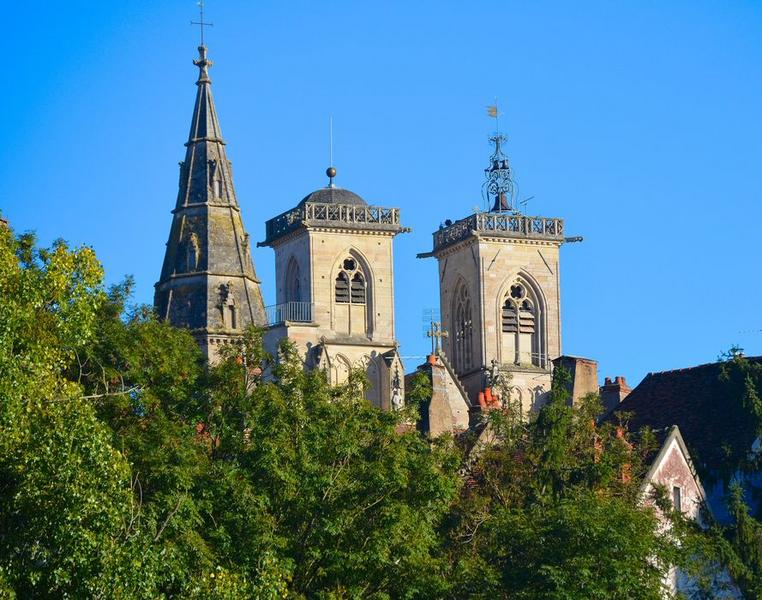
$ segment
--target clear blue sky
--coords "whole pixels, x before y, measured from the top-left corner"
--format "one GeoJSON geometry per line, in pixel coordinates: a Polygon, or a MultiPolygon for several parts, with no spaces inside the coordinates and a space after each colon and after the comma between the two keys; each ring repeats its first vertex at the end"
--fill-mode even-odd
{"type": "MultiPolygon", "coordinates": [[[[751,354],[762,354],[761,276],[762,178],[762,3],[749,1],[487,2],[424,1],[350,2],[207,0],[207,16],[215,25],[207,33],[216,101],[247,229],[256,241],[264,237],[264,221],[297,203],[307,193],[326,184],[328,114],[334,115],[337,182],[375,204],[400,207],[411,232],[396,241],[397,332],[404,355],[424,355],[429,344],[421,335],[422,310],[438,305],[436,264],[414,258],[431,247],[431,234],[445,218],[463,218],[481,203],[480,187],[489,150],[486,139],[493,126],[484,109],[498,96],[509,141],[507,150],[530,214],[565,217],[568,235],[583,235],[585,242],[562,247],[563,351],[599,360],[599,376],[623,374],[636,384],[647,372],[707,363],[735,343],[751,354]]],[[[137,280],[136,301],[150,302],[160,270],[195,93],[197,31],[188,24],[197,14],[193,0],[120,2],[14,2],[4,8],[2,109],[4,142],[0,147],[0,209],[18,231],[35,230],[44,244],[58,238],[95,247],[111,283],[131,273],[137,280]]],[[[272,249],[256,249],[254,258],[268,304],[274,301],[272,249]]]]}

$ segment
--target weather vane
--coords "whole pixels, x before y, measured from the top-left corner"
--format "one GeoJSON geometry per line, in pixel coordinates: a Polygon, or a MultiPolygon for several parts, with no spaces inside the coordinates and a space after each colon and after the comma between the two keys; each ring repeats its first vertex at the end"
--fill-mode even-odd
{"type": "Polygon", "coordinates": [[[201,42],[200,46],[204,46],[204,27],[208,26],[212,28],[214,24],[209,22],[205,22],[204,17],[204,0],[198,0],[199,12],[200,16],[198,22],[191,21],[190,24],[193,25],[199,25],[200,29],[201,42]]]}
{"type": "Polygon", "coordinates": [[[483,186],[483,193],[488,201],[494,197],[494,202],[490,212],[516,211],[515,202],[517,187],[512,177],[512,172],[507,158],[502,151],[501,145],[508,139],[500,133],[499,126],[500,113],[498,108],[497,99],[495,99],[495,104],[487,107],[487,115],[496,120],[496,134],[488,139],[496,146],[490,158],[490,165],[485,171],[486,180],[483,186]]]}

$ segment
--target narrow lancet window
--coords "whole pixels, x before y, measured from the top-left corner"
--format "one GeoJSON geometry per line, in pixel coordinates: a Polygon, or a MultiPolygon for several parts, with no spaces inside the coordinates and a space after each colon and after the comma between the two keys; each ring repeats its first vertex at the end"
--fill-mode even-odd
{"type": "Polygon", "coordinates": [[[337,303],[349,303],[349,282],[347,274],[341,270],[336,278],[335,289],[335,299],[337,303]]]}
{"type": "Polygon", "coordinates": [[[473,321],[471,300],[466,284],[461,281],[456,289],[455,302],[453,309],[455,330],[452,340],[453,346],[453,365],[457,373],[462,373],[471,369],[474,363],[473,354],[473,321]]]}
{"type": "Polygon", "coordinates": [[[351,302],[354,304],[365,304],[365,282],[361,273],[357,272],[352,278],[351,285],[351,302]]]}

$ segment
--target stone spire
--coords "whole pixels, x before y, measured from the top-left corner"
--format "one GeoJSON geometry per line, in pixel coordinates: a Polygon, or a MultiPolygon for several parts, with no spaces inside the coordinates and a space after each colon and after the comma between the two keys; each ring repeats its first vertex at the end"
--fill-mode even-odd
{"type": "Polygon", "coordinates": [[[180,164],[179,190],[160,279],[155,288],[155,307],[160,317],[177,326],[190,328],[208,359],[214,362],[219,346],[239,336],[248,324],[265,325],[266,321],[262,296],[250,252],[249,237],[244,228],[233,184],[231,164],[228,159],[212,95],[209,71],[212,61],[207,58],[207,48],[202,44],[198,49],[200,57],[193,62],[199,69],[197,92],[185,158],[180,164]]]}

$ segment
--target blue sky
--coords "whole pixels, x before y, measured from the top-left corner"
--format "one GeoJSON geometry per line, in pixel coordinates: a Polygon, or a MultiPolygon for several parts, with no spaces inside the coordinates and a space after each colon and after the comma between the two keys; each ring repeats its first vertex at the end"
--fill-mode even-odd
{"type": "MultiPolygon", "coordinates": [[[[265,220],[296,204],[306,193],[324,185],[328,158],[327,119],[333,114],[337,182],[375,204],[401,207],[404,224],[414,229],[396,240],[397,331],[405,357],[425,354],[430,345],[422,335],[422,310],[439,305],[435,260],[417,260],[414,255],[431,249],[431,234],[443,220],[464,217],[481,204],[482,172],[490,152],[487,137],[494,125],[484,112],[495,96],[500,99],[508,153],[529,214],[564,217],[568,235],[584,235],[585,242],[562,247],[563,352],[598,359],[600,377],[623,374],[634,385],[648,372],[712,362],[720,352],[737,343],[750,354],[762,354],[761,276],[762,180],[762,3],[749,1],[487,2],[340,2],[207,0],[207,18],[215,23],[207,34],[215,97],[247,229],[255,240],[263,239],[265,220]]],[[[57,237],[95,248],[112,283],[131,273],[136,277],[136,302],[152,302],[177,191],[177,163],[183,157],[195,92],[196,6],[192,0],[124,1],[15,3],[5,7],[3,119],[4,144],[0,145],[0,209],[18,231],[35,230],[45,245],[57,237]]],[[[274,302],[272,249],[262,248],[253,253],[267,304],[274,302]]]]}

